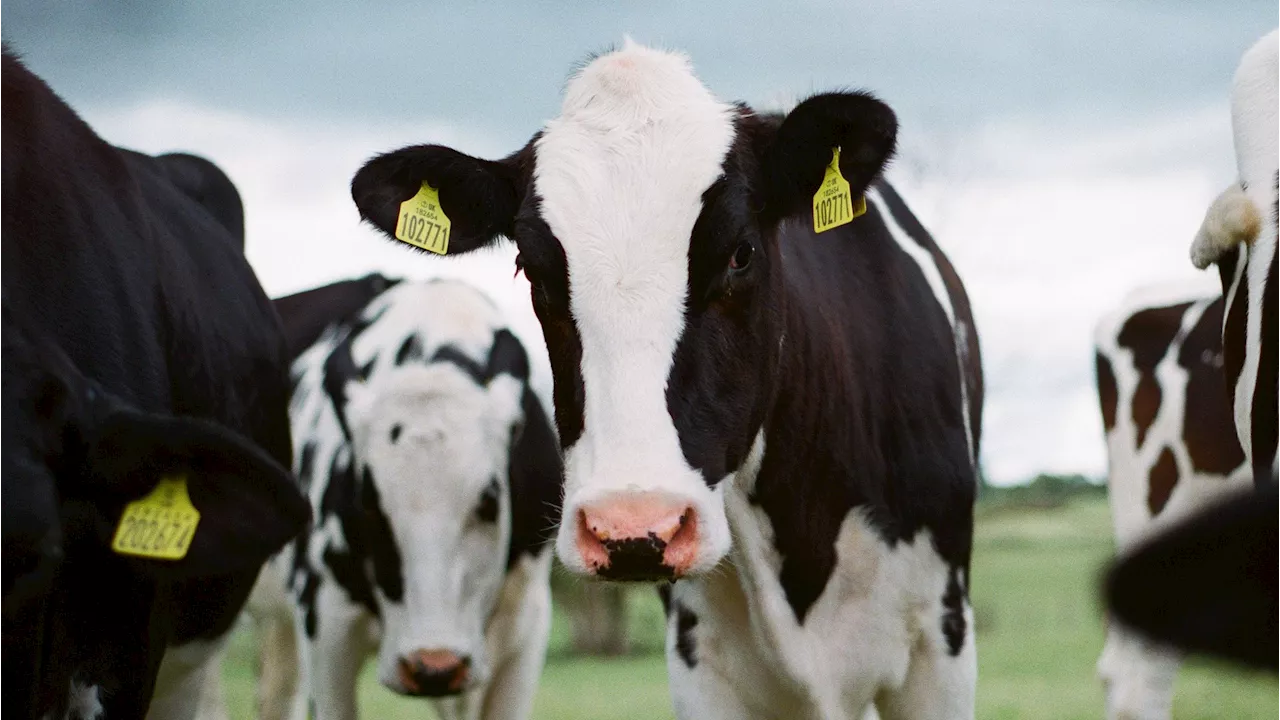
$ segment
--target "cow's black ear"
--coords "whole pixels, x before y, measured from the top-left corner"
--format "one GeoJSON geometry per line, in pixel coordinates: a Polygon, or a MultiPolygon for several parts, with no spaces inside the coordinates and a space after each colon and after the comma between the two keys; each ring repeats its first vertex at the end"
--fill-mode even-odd
{"type": "Polygon", "coordinates": [[[840,148],[839,168],[855,198],[863,193],[881,172],[895,150],[897,127],[896,115],[889,107],[869,94],[840,92],[815,95],[800,103],[782,120],[763,152],[762,162],[767,194],[765,205],[773,217],[780,218],[811,211],[813,197],[823,180],[835,148],[840,148]]]}
{"type": "MultiPolygon", "coordinates": [[[[115,546],[128,503],[151,497],[161,480],[180,480],[199,517],[189,545],[180,558],[160,559],[113,548],[118,553],[137,558],[144,571],[172,579],[223,574],[257,568],[303,530],[311,518],[310,506],[291,473],[258,446],[222,426],[203,420],[145,413],[121,408],[98,423],[91,434],[86,456],[87,481],[80,491],[99,500],[95,506],[115,509],[104,514],[102,540],[115,546]]],[[[157,536],[151,542],[164,546],[163,539],[157,536]]]]}
{"type": "Polygon", "coordinates": [[[1126,553],[1108,572],[1104,581],[1107,604],[1120,621],[1153,640],[1190,652],[1202,653],[1273,671],[1277,670],[1277,605],[1278,529],[1276,484],[1268,483],[1256,490],[1252,488],[1210,506],[1126,553]]]}
{"type": "Polygon", "coordinates": [[[401,204],[418,194],[424,183],[438,191],[440,206],[452,225],[446,254],[464,253],[489,245],[499,236],[509,236],[528,181],[528,169],[532,156],[532,142],[525,148],[502,160],[492,161],[476,158],[447,147],[432,145],[411,146],[375,157],[367,162],[354,176],[351,186],[352,197],[362,218],[391,238],[395,238],[401,204]]]}

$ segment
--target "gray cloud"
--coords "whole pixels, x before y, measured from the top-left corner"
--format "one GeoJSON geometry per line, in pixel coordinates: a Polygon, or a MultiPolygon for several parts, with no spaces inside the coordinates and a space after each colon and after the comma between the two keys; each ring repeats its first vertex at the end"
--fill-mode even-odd
{"type": "Polygon", "coordinates": [[[4,38],[26,55],[31,66],[74,104],[119,102],[161,96],[270,116],[403,123],[421,117],[448,118],[512,144],[520,142],[557,109],[559,87],[576,61],[631,34],[639,41],[686,49],[709,86],[724,97],[759,102],[835,86],[862,86],[876,91],[916,125],[934,129],[968,128],[994,117],[1054,118],[1096,123],[1135,122],[1146,115],[1181,110],[1221,99],[1241,50],[1278,23],[1276,5],[1259,0],[1226,4],[1142,1],[1083,3],[966,0],[952,3],[903,2],[873,9],[846,2],[776,3],[525,3],[511,2],[263,3],[252,0],[189,3],[182,0],[11,0],[4,5],[4,38]]]}

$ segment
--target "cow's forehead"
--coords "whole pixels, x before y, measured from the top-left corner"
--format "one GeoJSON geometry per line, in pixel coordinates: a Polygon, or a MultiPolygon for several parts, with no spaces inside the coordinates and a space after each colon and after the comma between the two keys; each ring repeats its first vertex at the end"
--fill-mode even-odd
{"type": "Polygon", "coordinates": [[[536,144],[534,182],[543,217],[564,248],[573,285],[580,288],[584,283],[622,289],[673,285],[683,291],[690,233],[702,207],[702,195],[719,176],[733,139],[736,107],[718,101],[695,76],[686,57],[628,43],[624,49],[596,58],[568,83],[560,116],[550,122],[536,144]]]}

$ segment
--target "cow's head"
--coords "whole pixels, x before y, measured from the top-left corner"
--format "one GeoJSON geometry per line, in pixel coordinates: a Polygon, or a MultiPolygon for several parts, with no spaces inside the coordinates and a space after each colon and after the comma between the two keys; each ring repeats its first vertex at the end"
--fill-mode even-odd
{"type": "Polygon", "coordinates": [[[253,570],[305,527],[310,511],[290,472],[252,443],[213,422],[140,411],[83,376],[57,346],[19,320],[5,303],[3,330],[3,604],[5,654],[14,660],[6,669],[6,687],[15,672],[24,678],[15,690],[33,717],[55,712],[65,700],[71,675],[81,667],[94,674],[87,680],[114,679],[144,671],[163,649],[138,641],[156,630],[152,613],[159,582],[219,576],[253,570]],[[135,554],[165,546],[173,531],[124,519],[127,505],[151,494],[163,478],[180,479],[199,517],[182,556],[165,559],[135,554]],[[125,554],[116,548],[117,541],[126,542],[125,554]]]}
{"type": "Polygon", "coordinates": [[[514,358],[514,367],[484,369],[459,353],[448,360],[410,362],[377,372],[368,380],[348,383],[345,415],[350,431],[363,533],[373,559],[375,597],[383,626],[378,669],[381,682],[398,693],[433,696],[457,694],[487,680],[490,671],[484,633],[498,602],[505,575],[512,514],[509,473],[512,451],[525,421],[521,402],[528,372],[527,357],[515,337],[503,331],[492,355],[514,358]]]}
{"type": "MultiPolygon", "coordinates": [[[[393,236],[401,205],[426,183],[435,188],[452,225],[448,253],[466,253],[506,236],[516,241],[553,366],[556,419],[565,456],[565,498],[556,551],[570,570],[614,579],[655,580],[709,571],[731,546],[723,502],[723,482],[751,461],[786,344],[803,342],[804,328],[788,328],[783,282],[804,284],[803,278],[783,278],[789,249],[777,230],[782,223],[811,223],[812,199],[838,146],[841,170],[856,198],[881,171],[895,144],[896,118],[888,106],[863,93],[830,93],[809,98],[784,117],[765,117],[716,99],[693,74],[687,58],[627,43],[623,49],[596,58],[569,80],[561,112],[526,147],[501,161],[480,160],[441,146],[413,146],[372,159],[354,177],[351,193],[364,219],[393,236]]],[[[803,232],[793,233],[805,242],[827,241],[803,232]]]]}

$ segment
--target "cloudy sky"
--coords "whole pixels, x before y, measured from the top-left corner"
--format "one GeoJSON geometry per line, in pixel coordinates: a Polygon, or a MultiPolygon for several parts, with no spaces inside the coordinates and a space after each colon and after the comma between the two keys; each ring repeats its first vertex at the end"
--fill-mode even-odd
{"type": "Polygon", "coordinates": [[[152,152],[186,150],[214,159],[237,182],[246,206],[248,255],[269,293],[279,295],[373,270],[404,276],[463,275],[478,282],[516,314],[529,340],[541,344],[522,280],[511,278],[511,250],[463,260],[432,260],[400,250],[360,225],[347,190],[351,175],[369,155],[412,143],[447,143],[473,154],[496,157],[520,145],[557,110],[562,83],[579,60],[630,35],[640,42],[685,50],[708,86],[722,97],[772,107],[833,86],[869,88],[895,108],[902,123],[900,156],[888,173],[958,266],[972,298],[981,335],[989,390],[983,452],[986,472],[997,484],[1019,482],[1041,471],[1103,473],[1105,462],[1092,377],[1092,328],[1133,289],[1155,283],[1211,294],[1217,283],[1191,267],[1186,252],[1207,203],[1233,178],[1227,88],[1240,53],[1279,22],[1272,0],[1214,3],[1185,0],[969,0],[883,3],[653,2],[640,3],[392,2],[371,3],[148,0],[7,0],[0,23],[4,39],[110,142],[152,152]]]}

